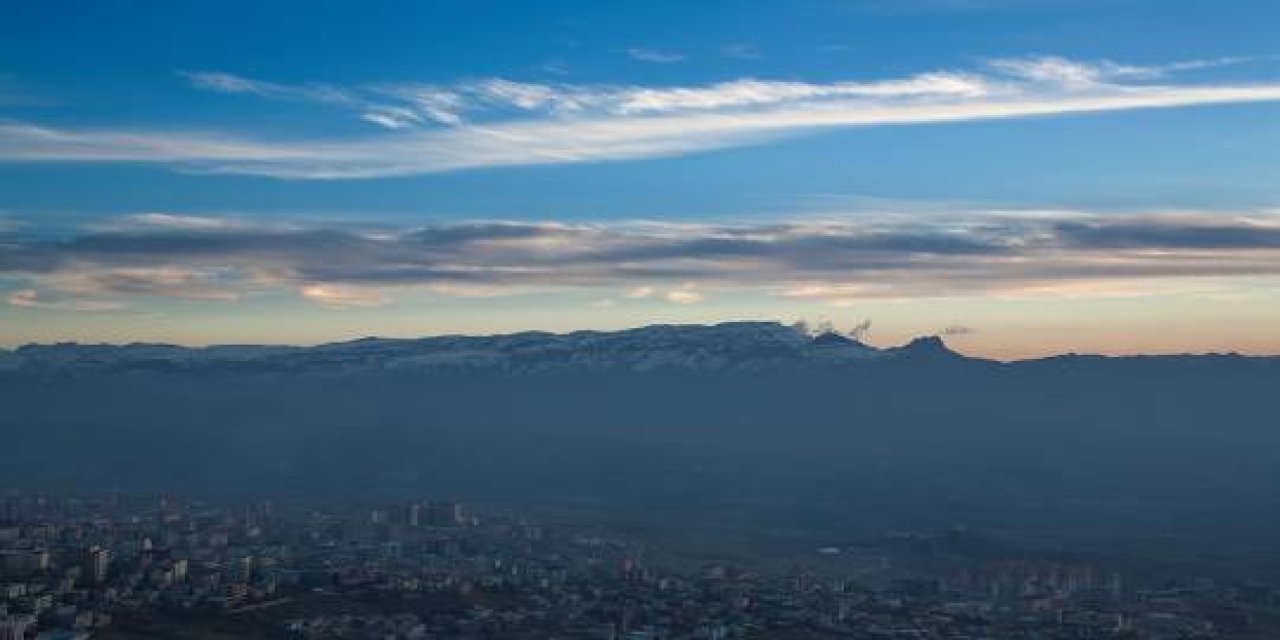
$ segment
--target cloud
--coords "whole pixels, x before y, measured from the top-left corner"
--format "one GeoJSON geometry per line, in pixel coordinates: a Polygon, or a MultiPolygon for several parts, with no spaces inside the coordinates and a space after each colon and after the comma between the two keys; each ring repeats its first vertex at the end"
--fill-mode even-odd
{"type": "Polygon", "coordinates": [[[820,128],[942,123],[1221,104],[1280,101],[1280,84],[1272,82],[1219,84],[1166,82],[1164,77],[1177,71],[1211,65],[1214,61],[1188,61],[1143,67],[1105,61],[1088,63],[1053,57],[995,60],[974,71],[943,70],[883,80],[816,83],[746,78],[701,86],[657,87],[525,83],[502,79],[471,81],[449,86],[423,85],[371,86],[359,91],[312,85],[293,87],[213,74],[191,76],[202,86],[272,97],[295,97],[342,106],[386,131],[361,137],[287,139],[202,132],[90,130],[62,129],[15,121],[0,121],[0,162],[119,162],[164,164],[184,171],[257,175],[291,179],[350,179],[425,174],[487,167],[586,163],[670,156],[760,143],[820,128]]]}
{"type": "Polygon", "coordinates": [[[161,214],[132,216],[61,238],[24,234],[20,225],[0,246],[0,276],[23,289],[94,301],[150,297],[228,302],[271,291],[294,291],[323,306],[354,307],[390,304],[392,290],[419,288],[436,295],[476,297],[559,290],[624,291],[618,299],[657,299],[689,305],[720,289],[746,289],[780,297],[848,305],[864,299],[986,295],[1079,297],[1189,291],[1207,281],[1280,277],[1280,212],[1110,214],[1004,211],[905,216],[887,214],[764,222],[744,225],[659,223],[472,222],[396,229],[257,224],[161,214]]]}
{"type": "Polygon", "coordinates": [[[97,312],[117,310],[123,308],[122,304],[109,301],[81,300],[51,300],[47,299],[34,289],[25,289],[12,292],[6,298],[7,303],[12,306],[29,309],[44,309],[79,312],[97,312]]]}
{"type": "Polygon", "coordinates": [[[8,303],[15,306],[27,307],[36,305],[38,298],[38,294],[35,290],[27,289],[13,292],[7,297],[8,303]]]}
{"type": "Polygon", "coordinates": [[[247,286],[251,284],[248,279],[229,273],[229,269],[211,265],[158,264],[136,265],[67,265],[48,274],[41,280],[41,284],[61,293],[78,297],[140,296],[225,301],[237,300],[242,294],[231,286],[247,286]]]}
{"type": "Polygon", "coordinates": [[[276,92],[279,85],[260,82],[231,74],[218,72],[181,72],[194,87],[202,89],[224,93],[248,93],[260,95],[268,95],[276,92]]]}
{"type": "Polygon", "coordinates": [[[376,119],[380,118],[394,123],[389,128],[401,128],[426,121],[447,125],[456,125],[462,123],[463,119],[461,113],[465,108],[465,100],[458,92],[429,85],[398,85],[379,89],[386,96],[404,102],[399,106],[388,106],[378,105],[367,107],[362,117],[384,124],[376,119]]]}
{"type": "Polygon", "coordinates": [[[250,94],[263,97],[280,98],[335,105],[351,105],[360,104],[361,100],[351,91],[323,84],[293,85],[261,81],[223,72],[185,72],[180,72],[195,88],[227,94],[250,94]]]}
{"type": "Polygon", "coordinates": [[[1087,63],[1054,56],[1042,56],[1027,58],[994,59],[989,63],[992,68],[1005,74],[1036,82],[1077,90],[1097,88],[1113,82],[1136,79],[1145,80],[1163,78],[1175,72],[1193,71],[1244,63],[1255,59],[1250,57],[1224,57],[1209,59],[1189,60],[1157,65],[1134,65],[1117,63],[1109,60],[1087,63]]]}
{"type": "Polygon", "coordinates": [[[1012,59],[997,59],[990,62],[992,68],[1007,75],[1030,81],[1077,91],[1103,86],[1107,83],[1128,78],[1149,78],[1161,76],[1163,72],[1160,68],[1118,64],[1108,60],[1091,63],[1085,63],[1054,56],[1045,56],[1032,58],[1012,59]]]}
{"type": "Polygon", "coordinates": [[[1101,223],[1095,220],[1068,220],[1057,223],[1052,230],[1065,244],[1079,247],[1129,249],[1145,248],[1156,249],[1280,249],[1280,227],[1271,219],[1242,219],[1219,224],[1211,220],[1199,220],[1193,217],[1184,221],[1175,215],[1157,219],[1140,219],[1114,224],[1101,223]]]}
{"type": "Polygon", "coordinates": [[[899,80],[864,83],[853,82],[820,84],[746,79],[695,88],[653,89],[637,89],[617,94],[613,111],[623,115],[723,110],[836,98],[898,98],[924,96],[977,97],[989,92],[986,81],[977,76],[941,72],[918,75],[899,80]]]}
{"type": "MultiPolygon", "coordinates": [[[[416,112],[406,108],[395,107],[375,106],[361,114],[362,119],[385,128],[395,130],[414,127],[423,122],[423,117],[416,112]]],[[[456,115],[444,110],[440,110],[429,114],[434,120],[448,124],[453,124],[459,121],[456,115]]]]}
{"type": "Polygon", "coordinates": [[[180,72],[196,88],[219,93],[252,95],[264,98],[309,103],[357,111],[361,120],[392,130],[410,128],[428,120],[445,124],[457,124],[460,120],[456,113],[458,97],[447,91],[421,91],[400,96],[406,104],[392,104],[373,98],[379,92],[357,88],[341,88],[323,84],[294,85],[262,81],[223,72],[180,72]]]}
{"type": "Polygon", "coordinates": [[[299,291],[303,297],[322,306],[337,309],[362,308],[384,306],[390,302],[389,298],[377,291],[364,288],[342,285],[316,283],[303,286],[299,291]]]}
{"type": "Polygon", "coordinates": [[[192,166],[223,162],[237,163],[247,161],[286,163],[304,161],[309,156],[314,160],[321,160],[322,156],[313,154],[305,149],[294,146],[249,142],[229,137],[206,134],[164,134],[111,131],[78,131],[60,130],[23,123],[0,121],[0,159],[11,161],[53,162],[58,161],[93,162],[146,162],[181,164],[192,166]]]}
{"type": "Polygon", "coordinates": [[[173,214],[165,213],[141,213],[129,215],[108,226],[110,228],[151,227],[190,230],[205,230],[228,229],[243,227],[247,224],[232,219],[212,217],[173,214]]]}
{"type": "Polygon", "coordinates": [[[691,283],[686,283],[679,288],[666,292],[663,297],[667,301],[675,304],[690,305],[699,303],[704,300],[704,295],[694,290],[695,285],[691,283]]]}
{"type": "Polygon", "coordinates": [[[679,62],[685,59],[684,55],[676,52],[659,50],[647,48],[634,47],[626,50],[626,53],[631,59],[644,62],[664,64],[679,62]]]}

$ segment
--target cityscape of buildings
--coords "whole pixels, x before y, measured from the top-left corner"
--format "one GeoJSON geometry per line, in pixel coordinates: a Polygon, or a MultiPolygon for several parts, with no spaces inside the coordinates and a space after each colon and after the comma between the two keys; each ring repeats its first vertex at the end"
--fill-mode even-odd
{"type": "Polygon", "coordinates": [[[838,547],[814,549],[811,560],[786,571],[761,571],[719,562],[696,564],[663,561],[651,544],[587,525],[538,523],[522,516],[472,509],[454,501],[430,500],[319,509],[260,502],[235,508],[196,501],[116,496],[64,497],[11,493],[4,499],[0,522],[0,640],[169,637],[189,638],[586,638],[623,640],[760,638],[1175,639],[1276,637],[1280,590],[1266,585],[1221,582],[1190,576],[1158,584],[1142,584],[1105,567],[1022,560],[994,561],[935,572],[907,572],[892,556],[855,550],[838,547]]]}

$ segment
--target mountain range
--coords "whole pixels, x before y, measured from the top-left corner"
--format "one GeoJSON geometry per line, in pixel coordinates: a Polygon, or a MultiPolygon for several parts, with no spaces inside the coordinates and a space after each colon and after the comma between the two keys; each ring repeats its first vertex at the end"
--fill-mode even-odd
{"type": "Polygon", "coordinates": [[[28,345],[0,354],[0,428],[7,451],[0,480],[9,487],[310,496],[451,496],[531,508],[595,510],[653,527],[785,532],[822,538],[884,528],[964,525],[1129,536],[1130,540],[1184,538],[1192,549],[1231,537],[1238,553],[1280,551],[1280,494],[1274,491],[1275,470],[1280,468],[1280,358],[1221,355],[1118,357],[1072,355],[1008,362],[962,356],[934,336],[883,350],[831,332],[815,335],[777,323],[741,322],[706,326],[653,326],[615,332],[525,333],[484,337],[372,338],[315,346],[28,345]]]}
{"type": "Polygon", "coordinates": [[[939,336],[919,337],[902,346],[881,349],[832,331],[815,333],[773,322],[732,322],[713,325],[656,325],[614,332],[580,331],[569,333],[528,332],[490,336],[444,336],[413,339],[369,338],[311,346],[228,345],[197,347],[144,343],[119,345],[66,343],[25,345],[13,351],[0,350],[0,370],[32,375],[144,372],[161,373],[274,373],[320,377],[383,373],[536,375],[582,372],[757,374],[861,367],[871,362],[896,364],[947,361],[999,369],[1036,367],[1051,363],[1070,366],[1086,362],[1158,362],[1170,366],[1201,365],[1211,362],[1277,366],[1278,357],[1248,358],[1234,354],[1155,356],[1116,358],[1072,355],[1006,363],[964,356],[950,349],[939,336]]]}

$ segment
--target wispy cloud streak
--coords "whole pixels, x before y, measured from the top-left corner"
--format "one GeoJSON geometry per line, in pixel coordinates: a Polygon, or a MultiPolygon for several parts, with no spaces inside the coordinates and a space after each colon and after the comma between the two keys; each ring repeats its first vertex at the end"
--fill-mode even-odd
{"type": "Polygon", "coordinates": [[[627,55],[631,58],[638,61],[662,64],[666,64],[678,62],[684,60],[685,56],[680,53],[640,47],[634,47],[626,50],[627,55]]]}
{"type": "Polygon", "coordinates": [[[0,162],[117,162],[158,163],[189,171],[247,174],[297,179],[345,179],[411,175],[500,166],[584,163],[668,156],[753,144],[814,129],[956,122],[1206,105],[1280,101],[1280,83],[1218,85],[1167,82],[1169,74],[1231,61],[1188,61],[1144,67],[1107,62],[1085,63],[1052,57],[993,61],[980,71],[940,71],[871,82],[813,83],[746,79],[695,87],[548,85],[490,79],[451,86],[403,85],[369,87],[360,95],[322,85],[291,87],[218,74],[191,75],[202,86],[218,90],[329,103],[349,108],[387,131],[361,138],[281,139],[217,133],[55,129],[28,123],[0,121],[0,162]]]}
{"type": "Polygon", "coordinates": [[[237,94],[248,94],[271,98],[281,98],[335,105],[358,105],[363,102],[354,92],[324,84],[292,85],[255,80],[232,74],[220,72],[180,72],[194,87],[220,93],[237,94]]]}

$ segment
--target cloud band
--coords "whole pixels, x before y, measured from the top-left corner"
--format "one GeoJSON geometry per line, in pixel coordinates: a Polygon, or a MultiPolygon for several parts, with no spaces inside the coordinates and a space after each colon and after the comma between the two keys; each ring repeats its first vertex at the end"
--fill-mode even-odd
{"type": "Polygon", "coordinates": [[[1073,212],[969,214],[930,218],[868,215],[741,225],[655,223],[571,224],[552,222],[477,222],[398,229],[364,230],[338,227],[274,226],[186,216],[139,216],[57,240],[24,237],[14,230],[0,238],[0,277],[19,283],[15,305],[30,306],[60,296],[95,303],[134,296],[227,300],[284,288],[327,306],[371,306],[390,302],[389,290],[423,288],[452,295],[488,295],[527,290],[617,289],[624,298],[648,298],[658,285],[677,292],[663,297],[673,302],[697,303],[710,288],[746,288],[799,299],[945,296],[1060,291],[1083,295],[1117,282],[1280,276],[1280,216],[1271,213],[1106,215],[1073,212]]]}

